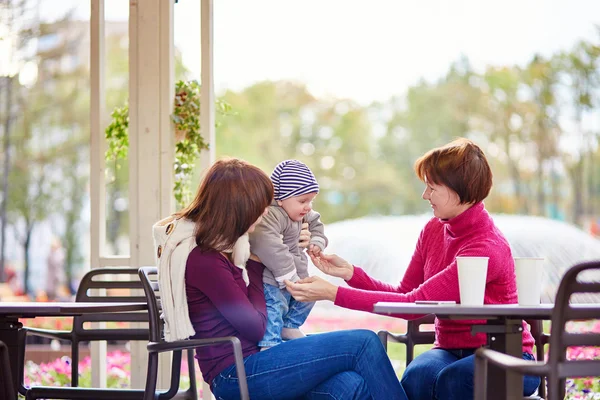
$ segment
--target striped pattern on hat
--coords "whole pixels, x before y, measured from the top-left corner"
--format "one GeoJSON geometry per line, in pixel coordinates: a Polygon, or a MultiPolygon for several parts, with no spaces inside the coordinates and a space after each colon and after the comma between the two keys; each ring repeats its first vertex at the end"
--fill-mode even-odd
{"type": "Polygon", "coordinates": [[[313,173],[305,164],[297,160],[286,160],[277,165],[271,175],[271,179],[274,186],[274,196],[275,200],[284,200],[291,197],[311,193],[318,193],[319,186],[313,173]]]}

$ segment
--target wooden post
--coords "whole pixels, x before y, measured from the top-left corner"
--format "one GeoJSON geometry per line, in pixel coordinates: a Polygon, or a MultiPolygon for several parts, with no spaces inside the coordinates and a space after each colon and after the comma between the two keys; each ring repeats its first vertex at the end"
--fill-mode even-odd
{"type": "Polygon", "coordinates": [[[204,171],[215,161],[216,154],[215,131],[215,105],[214,82],[214,62],[213,51],[214,45],[213,36],[213,0],[202,0],[201,5],[201,125],[202,135],[209,144],[209,151],[203,151],[201,158],[200,165],[204,171]]]}
{"type": "MultiPolygon", "coordinates": [[[[155,265],[154,248],[151,227],[157,221],[173,212],[173,198],[172,193],[174,144],[170,119],[173,105],[174,85],[173,1],[155,0],[130,0],[129,35],[129,141],[129,198],[131,266],[155,265]]],[[[143,387],[145,382],[147,353],[145,343],[132,343],[132,387],[143,387]]],[[[170,355],[166,354],[161,360],[158,388],[167,388],[170,376],[170,355]]]]}
{"type": "MultiPolygon", "coordinates": [[[[209,149],[202,152],[200,163],[202,170],[206,171],[216,158],[215,111],[214,76],[214,61],[213,52],[214,44],[213,0],[201,0],[201,32],[201,107],[200,114],[202,135],[209,144],[209,149]]],[[[203,400],[210,400],[214,399],[209,385],[202,380],[202,384],[203,400]]]]}
{"type": "MultiPolygon", "coordinates": [[[[91,0],[90,31],[90,165],[90,207],[91,211],[90,228],[90,258],[91,268],[99,268],[105,247],[105,183],[104,178],[105,168],[104,157],[106,146],[104,135],[105,109],[104,84],[104,51],[105,47],[104,28],[105,23],[104,12],[104,0],[91,0]]],[[[92,370],[92,387],[106,387],[106,355],[107,351],[106,342],[92,342],[91,348],[92,370]]]]}

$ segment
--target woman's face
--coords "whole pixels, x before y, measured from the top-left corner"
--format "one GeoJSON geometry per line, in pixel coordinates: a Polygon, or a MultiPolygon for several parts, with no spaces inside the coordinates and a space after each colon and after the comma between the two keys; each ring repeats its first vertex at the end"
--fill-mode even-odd
{"type": "Polygon", "coordinates": [[[247,232],[248,233],[252,233],[255,229],[258,224],[262,221],[263,216],[267,214],[268,212],[268,207],[267,207],[262,214],[250,227],[247,232]]]}
{"type": "Polygon", "coordinates": [[[436,184],[429,182],[425,179],[426,186],[422,196],[423,199],[429,201],[435,217],[446,220],[453,218],[459,215],[471,206],[470,204],[460,204],[460,199],[457,193],[446,186],[436,184]]]}

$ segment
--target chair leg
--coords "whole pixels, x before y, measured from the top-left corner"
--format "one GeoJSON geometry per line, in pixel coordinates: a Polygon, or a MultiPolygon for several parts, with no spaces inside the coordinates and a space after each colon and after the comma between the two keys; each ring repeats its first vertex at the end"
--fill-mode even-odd
{"type": "Polygon", "coordinates": [[[231,341],[233,346],[235,363],[236,367],[236,372],[238,377],[238,381],[241,400],[250,400],[249,394],[246,375],[245,371],[244,360],[241,345],[241,343],[237,337],[233,337],[231,341]]]}
{"type": "Polygon", "coordinates": [[[412,361],[414,357],[414,348],[415,344],[409,339],[406,344],[406,366],[408,366],[412,361]]]}
{"type": "Polygon", "coordinates": [[[475,358],[474,384],[474,400],[486,400],[487,374],[487,361],[484,359],[476,355],[475,358]]]}
{"type": "MultiPolygon", "coordinates": [[[[539,361],[544,361],[545,354],[544,353],[543,330],[543,322],[540,320],[535,320],[531,321],[525,321],[530,324],[532,337],[534,337],[536,349],[536,359],[539,361]]],[[[546,394],[545,377],[541,376],[540,386],[538,388],[538,393],[540,397],[544,399],[546,398],[546,394]]]]}
{"type": "Polygon", "coordinates": [[[71,349],[71,368],[72,372],[71,376],[71,387],[78,387],[79,372],[78,368],[79,358],[79,341],[75,338],[73,338],[71,349]]]}
{"type": "Polygon", "coordinates": [[[559,382],[558,398],[563,399],[565,398],[566,386],[566,378],[562,378],[564,379],[560,379],[559,382]]]}
{"type": "Polygon", "coordinates": [[[3,367],[0,376],[0,399],[4,399],[11,400],[16,398],[16,394],[13,382],[13,378],[9,367],[10,365],[10,361],[8,352],[8,348],[4,342],[0,342],[0,363],[3,367]]]}
{"type": "Polygon", "coordinates": [[[379,331],[378,334],[378,336],[386,352],[387,352],[388,342],[388,335],[387,331],[379,331]]]}
{"type": "Polygon", "coordinates": [[[20,348],[21,350],[19,355],[19,385],[18,392],[23,395],[27,392],[27,388],[26,388],[24,383],[25,367],[25,356],[26,342],[27,334],[25,330],[19,330],[19,336],[20,348]]]}
{"type": "Polygon", "coordinates": [[[149,352],[148,357],[148,369],[147,373],[145,390],[144,395],[144,400],[156,400],[156,386],[158,374],[158,367],[159,357],[158,353],[154,352],[149,352]]]}
{"type": "Polygon", "coordinates": [[[192,349],[187,350],[188,360],[188,368],[189,372],[190,386],[188,390],[193,397],[191,399],[197,400],[198,398],[197,381],[196,383],[195,365],[194,350],[192,349]]]}

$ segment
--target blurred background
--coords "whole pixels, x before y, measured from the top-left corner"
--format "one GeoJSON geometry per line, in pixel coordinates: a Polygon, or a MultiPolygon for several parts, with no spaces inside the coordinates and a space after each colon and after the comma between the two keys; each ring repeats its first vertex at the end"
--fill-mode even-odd
{"type": "MultiPolygon", "coordinates": [[[[215,81],[218,98],[231,106],[230,112],[218,115],[216,154],[243,158],[270,172],[279,161],[294,157],[309,164],[322,188],[314,204],[331,234],[331,249],[369,267],[380,279],[399,281],[424,222],[430,215],[428,204],[420,198],[423,186],[414,175],[412,164],[423,152],[461,136],[471,138],[483,147],[494,170],[494,187],[485,205],[506,227],[507,235],[518,253],[547,256],[552,264],[562,269],[585,257],[600,258],[600,62],[600,3],[596,0],[553,1],[429,0],[417,2],[383,1],[272,1],[215,0],[215,81]]],[[[2,248],[0,267],[12,291],[35,298],[68,298],[89,265],[89,2],[77,0],[0,0],[0,163],[2,248]]],[[[128,1],[106,0],[106,113],[126,104],[128,96],[128,1]]],[[[107,254],[128,255],[128,162],[119,160],[107,164],[107,254]]],[[[176,80],[200,79],[199,1],[179,0],[175,7],[176,80]]]]}

